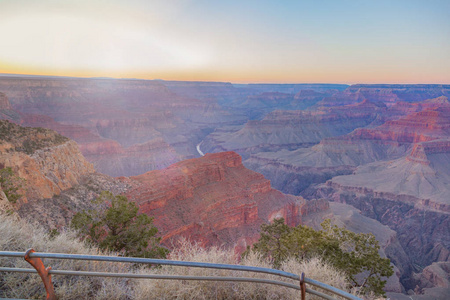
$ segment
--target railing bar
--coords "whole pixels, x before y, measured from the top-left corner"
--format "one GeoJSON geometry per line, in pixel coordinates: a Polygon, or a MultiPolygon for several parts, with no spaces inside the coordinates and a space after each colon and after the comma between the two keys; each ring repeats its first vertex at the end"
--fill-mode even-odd
{"type": "MultiPolygon", "coordinates": [[[[277,270],[266,268],[235,265],[220,264],[206,263],[192,262],[176,261],[157,259],[126,257],[100,256],[96,255],[61,254],[51,253],[45,253],[35,252],[29,255],[32,257],[43,258],[66,259],[82,260],[103,261],[118,262],[141,263],[151,264],[168,265],[191,267],[211,268],[218,269],[223,269],[241,271],[246,271],[276,275],[288,278],[295,280],[299,280],[299,275],[277,270]]],[[[0,252],[0,256],[7,256],[7,251],[0,252]]],[[[13,257],[21,255],[16,254],[20,252],[11,252],[13,257]]],[[[25,255],[23,251],[22,255],[25,255]]]]}
{"type": "Polygon", "coordinates": [[[21,252],[5,251],[0,251],[0,256],[13,257],[19,257],[23,258],[25,254],[25,252],[21,252]]]}
{"type": "Polygon", "coordinates": [[[121,273],[95,272],[76,271],[55,270],[51,270],[48,272],[52,275],[66,275],[85,276],[108,277],[120,277],[142,279],[150,279],[173,280],[193,280],[216,281],[227,281],[246,282],[265,283],[270,284],[279,285],[299,290],[301,288],[296,285],[280,281],[265,279],[256,278],[238,277],[228,277],[206,276],[194,276],[172,275],[143,274],[121,273]]]}
{"type": "MultiPolygon", "coordinates": [[[[108,277],[122,277],[126,278],[147,279],[176,280],[193,280],[216,281],[226,281],[245,282],[264,283],[283,286],[299,290],[301,288],[296,285],[274,280],[254,278],[238,277],[224,277],[192,276],[170,275],[142,274],[120,273],[96,272],[75,271],[59,270],[50,270],[48,274],[57,275],[64,275],[85,276],[108,277]]],[[[30,273],[37,273],[36,269],[14,268],[8,268],[0,267],[0,272],[7,272],[30,273]]]]}
{"type": "Polygon", "coordinates": [[[334,298],[331,296],[320,292],[312,289],[306,288],[306,292],[311,294],[316,295],[325,299],[332,300],[336,300],[338,299],[334,298]]]}
{"type": "MultiPolygon", "coordinates": [[[[150,279],[173,280],[193,280],[216,281],[230,281],[241,282],[264,283],[283,286],[295,289],[300,290],[299,286],[279,281],[255,278],[235,277],[216,277],[194,276],[187,276],[146,274],[115,273],[101,272],[68,271],[64,270],[50,270],[49,274],[56,275],[65,275],[84,276],[107,277],[119,277],[141,279],[150,279]]],[[[37,273],[36,269],[24,268],[12,268],[0,267],[0,272],[7,272],[30,273],[37,273]]],[[[328,300],[335,300],[337,299],[315,290],[306,288],[307,293],[316,295],[328,300]]]]}
{"type": "MultiPolygon", "coordinates": [[[[42,258],[61,259],[86,260],[91,261],[123,262],[134,263],[153,264],[179,266],[189,267],[206,268],[221,269],[262,273],[276,275],[299,281],[300,276],[298,275],[278,270],[266,268],[235,265],[220,264],[206,263],[192,262],[176,261],[157,259],[126,257],[103,256],[97,255],[60,254],[56,253],[43,253],[35,252],[30,254],[30,257],[42,258]]],[[[355,300],[360,300],[360,298],[338,289],[318,281],[309,278],[305,278],[305,283],[318,287],[348,299],[355,300]]],[[[26,252],[0,251],[0,256],[13,257],[23,257],[26,252]]],[[[51,273],[56,274],[61,271],[52,270],[51,273]]],[[[4,268],[0,268],[1,272],[4,268]]],[[[288,282],[284,284],[290,285],[288,282]]],[[[19,272],[26,272],[24,271],[16,271],[19,272]]],[[[313,291],[319,293],[321,292],[313,291]]]]}
{"type": "Polygon", "coordinates": [[[10,272],[27,273],[37,273],[36,269],[26,268],[14,268],[0,267],[0,272],[10,272]]]}
{"type": "Polygon", "coordinates": [[[343,297],[347,299],[356,300],[360,300],[362,299],[358,297],[336,288],[323,283],[309,278],[305,278],[305,283],[307,283],[323,289],[331,292],[335,294],[343,297]]]}
{"type": "MultiPolygon", "coordinates": [[[[300,290],[299,286],[279,281],[263,279],[253,278],[221,277],[190,276],[177,276],[165,275],[143,274],[118,273],[98,272],[69,271],[64,270],[51,270],[49,273],[53,275],[65,275],[84,276],[107,277],[119,277],[141,279],[151,279],[174,280],[194,280],[217,281],[230,281],[241,282],[264,283],[283,286],[295,289],[300,290]]],[[[37,273],[36,269],[14,268],[10,268],[0,267],[0,272],[8,272],[31,273],[37,273]]],[[[325,299],[336,300],[336,299],[330,296],[312,289],[306,288],[306,292],[312,294],[319,296],[325,299]]]]}

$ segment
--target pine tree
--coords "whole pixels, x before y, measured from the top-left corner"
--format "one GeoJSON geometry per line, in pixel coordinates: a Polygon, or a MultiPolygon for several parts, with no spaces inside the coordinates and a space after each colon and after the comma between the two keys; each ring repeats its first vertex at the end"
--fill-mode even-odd
{"type": "Polygon", "coordinates": [[[71,227],[79,231],[79,236],[103,249],[119,252],[126,256],[154,258],[165,258],[168,252],[166,248],[159,246],[160,238],[156,237],[158,230],[152,223],[154,219],[144,214],[138,214],[138,207],[134,202],[130,202],[125,196],[119,195],[114,195],[110,192],[104,191],[95,201],[98,207],[94,209],[77,213],[73,218],[71,223],[71,227]],[[110,203],[109,207],[105,209],[100,208],[105,203],[110,203]]]}

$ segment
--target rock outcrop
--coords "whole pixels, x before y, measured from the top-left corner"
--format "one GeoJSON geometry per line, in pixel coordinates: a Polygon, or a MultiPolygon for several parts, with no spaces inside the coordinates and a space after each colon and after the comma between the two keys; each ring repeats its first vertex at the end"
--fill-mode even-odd
{"type": "Polygon", "coordinates": [[[450,290],[450,262],[435,262],[423,269],[421,273],[415,275],[416,279],[418,282],[419,291],[424,289],[431,288],[442,288],[450,290]]]}
{"type": "Polygon", "coordinates": [[[170,239],[184,236],[200,242],[205,246],[216,245],[236,246],[238,242],[250,244],[258,238],[260,225],[278,217],[284,217],[289,225],[296,225],[300,223],[303,209],[303,213],[320,209],[321,205],[313,204],[308,208],[303,198],[284,194],[271,188],[270,182],[261,175],[245,168],[242,164],[241,157],[232,151],[223,153],[208,154],[201,158],[186,160],[172,165],[165,169],[152,171],[142,175],[121,179],[131,187],[126,194],[128,198],[138,203],[141,211],[155,217],[154,222],[163,234],[163,243],[170,244],[170,239]]]}
{"type": "Polygon", "coordinates": [[[0,110],[11,110],[12,108],[10,103],[7,97],[4,93],[0,93],[0,110]]]}
{"type": "Polygon", "coordinates": [[[25,195],[19,204],[27,201],[36,200],[44,198],[50,198],[64,190],[68,189],[78,184],[81,178],[86,175],[94,172],[93,166],[84,159],[75,142],[71,141],[51,130],[40,128],[32,128],[22,127],[7,121],[0,121],[0,164],[2,168],[7,167],[11,167],[16,174],[26,180],[25,189],[25,195]]]}
{"type": "Polygon", "coordinates": [[[66,190],[61,191],[61,193],[50,198],[39,199],[38,201],[30,201],[21,205],[17,212],[23,218],[39,223],[48,229],[54,229],[63,230],[69,226],[72,219],[75,214],[84,210],[95,209],[99,208],[92,202],[98,197],[102,191],[109,191],[116,195],[124,193],[128,187],[125,183],[109,176],[97,173],[89,173],[81,178],[77,184],[66,190]]]}
{"type": "Polygon", "coordinates": [[[17,120],[19,119],[19,115],[12,107],[10,103],[8,98],[5,93],[0,92],[0,119],[13,120],[17,120]]]}

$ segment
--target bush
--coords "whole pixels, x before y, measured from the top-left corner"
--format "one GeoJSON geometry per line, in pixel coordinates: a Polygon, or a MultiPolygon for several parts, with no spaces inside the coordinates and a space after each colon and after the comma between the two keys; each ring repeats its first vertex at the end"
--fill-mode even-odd
{"type": "Polygon", "coordinates": [[[285,261],[294,259],[298,261],[319,257],[325,262],[344,272],[352,287],[357,289],[363,294],[373,293],[377,295],[384,295],[383,288],[387,282],[381,278],[390,276],[394,273],[389,259],[381,257],[378,252],[380,247],[373,234],[355,233],[348,230],[331,225],[331,221],[327,220],[322,223],[323,230],[317,231],[309,227],[300,225],[296,227],[290,227],[284,224],[284,218],[274,220],[272,224],[262,224],[261,229],[261,236],[258,242],[254,244],[252,250],[248,249],[245,255],[252,251],[257,252],[265,258],[270,259],[275,268],[280,268],[285,261]]]}
{"type": "Polygon", "coordinates": [[[11,167],[7,167],[0,170],[0,187],[5,194],[9,202],[15,203],[23,196],[19,192],[23,187],[25,180],[14,173],[11,167]]]}
{"type": "Polygon", "coordinates": [[[78,213],[74,216],[71,223],[71,227],[79,232],[79,236],[96,245],[101,249],[119,252],[126,256],[154,258],[165,258],[168,252],[167,249],[159,246],[160,238],[155,237],[158,231],[152,223],[153,219],[144,214],[138,214],[138,207],[134,202],[130,202],[125,196],[119,195],[114,195],[110,192],[104,190],[95,201],[99,207],[91,210],[78,213]],[[110,202],[110,207],[106,208],[100,207],[110,202]]]}

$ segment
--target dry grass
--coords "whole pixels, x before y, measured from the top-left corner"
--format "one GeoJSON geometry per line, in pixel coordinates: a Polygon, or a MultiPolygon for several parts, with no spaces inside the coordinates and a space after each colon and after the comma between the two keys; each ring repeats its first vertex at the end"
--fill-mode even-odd
{"type": "MultiPolygon", "coordinates": [[[[268,284],[220,282],[166,280],[132,279],[111,279],[96,277],[56,276],[52,277],[59,299],[219,299],[300,299],[299,291],[268,284]]],[[[0,213],[0,250],[11,251],[26,251],[29,247],[41,252],[68,253],[98,255],[109,255],[87,246],[76,239],[73,232],[66,232],[52,239],[47,234],[43,229],[0,213]]],[[[290,280],[270,275],[236,271],[166,266],[158,268],[141,268],[137,270],[128,264],[56,260],[45,259],[44,264],[58,270],[76,270],[114,272],[133,272],[172,275],[252,277],[281,280],[290,280]]],[[[42,299],[45,292],[40,278],[35,274],[1,273],[0,280],[0,297],[42,299]]],[[[175,260],[231,264],[238,263],[233,251],[219,248],[205,249],[184,240],[171,253],[169,258],[175,260]]],[[[286,262],[282,267],[285,271],[298,274],[305,272],[307,277],[315,279],[342,289],[347,286],[343,275],[318,259],[313,259],[307,262],[300,263],[294,260],[286,262]]],[[[270,264],[256,254],[252,254],[240,261],[242,265],[270,268],[270,264]]],[[[31,268],[23,259],[0,258],[0,267],[12,267],[31,268]]],[[[307,299],[315,299],[309,295],[307,299]]],[[[295,285],[299,283],[292,281],[295,285]]]]}
{"type": "MultiPolygon", "coordinates": [[[[299,291],[292,289],[273,285],[253,283],[186,281],[152,280],[148,281],[140,280],[135,283],[136,299],[300,299],[299,291]]],[[[309,277],[345,290],[348,285],[344,275],[319,259],[315,258],[301,263],[291,259],[281,267],[285,271],[297,274],[304,272],[309,277]]],[[[232,251],[216,248],[204,249],[185,240],[178,245],[177,250],[171,253],[170,259],[175,260],[218,263],[233,264],[238,263],[232,251]]],[[[285,281],[290,279],[283,279],[278,276],[256,273],[237,271],[191,268],[183,267],[163,266],[158,269],[141,269],[141,273],[147,273],[173,275],[251,277],[285,281]]],[[[271,265],[257,254],[252,253],[241,261],[242,265],[271,268],[271,265]]],[[[307,299],[320,299],[310,295],[307,299]]],[[[299,284],[295,280],[292,284],[299,284]]]]}
{"type": "MultiPolygon", "coordinates": [[[[52,240],[40,226],[35,225],[0,214],[0,250],[5,251],[18,251],[22,252],[32,248],[39,252],[47,252],[97,255],[102,254],[98,250],[90,248],[77,240],[73,232],[62,233],[52,240]]],[[[126,280],[89,277],[67,276],[60,276],[54,275],[52,279],[58,299],[131,299],[132,292],[126,280]]],[[[41,299],[45,292],[41,279],[37,274],[2,273],[0,277],[0,297],[41,299]]],[[[67,260],[56,260],[44,259],[44,264],[58,270],[74,270],[97,271],[120,272],[127,271],[128,266],[123,264],[116,264],[67,260]]],[[[0,261],[1,267],[33,268],[22,258],[8,258],[2,257],[0,261]]]]}

